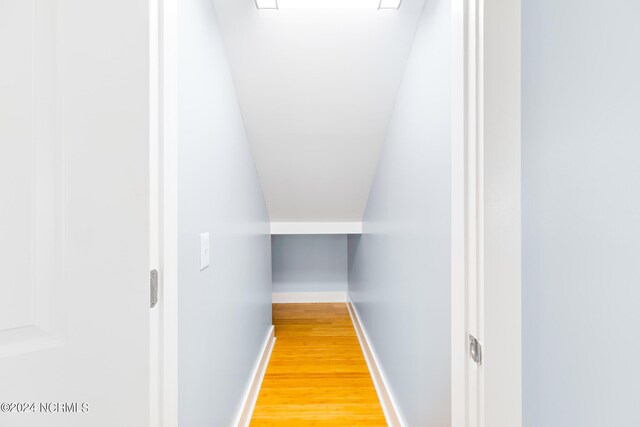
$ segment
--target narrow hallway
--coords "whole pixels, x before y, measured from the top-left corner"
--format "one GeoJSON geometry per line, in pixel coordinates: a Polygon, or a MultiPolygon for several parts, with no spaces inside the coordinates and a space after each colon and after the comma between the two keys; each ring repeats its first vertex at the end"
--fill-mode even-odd
{"type": "Polygon", "coordinates": [[[273,304],[273,320],[277,340],[262,385],[251,422],[251,426],[369,426],[386,426],[385,418],[346,305],[342,303],[330,304],[273,304]]]}

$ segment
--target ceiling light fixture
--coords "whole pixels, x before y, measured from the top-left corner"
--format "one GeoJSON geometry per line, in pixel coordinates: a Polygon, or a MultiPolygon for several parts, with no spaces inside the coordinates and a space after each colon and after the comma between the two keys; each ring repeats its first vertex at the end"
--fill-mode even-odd
{"type": "Polygon", "coordinates": [[[255,0],[258,9],[362,9],[395,10],[399,8],[402,0],[255,0]]]}

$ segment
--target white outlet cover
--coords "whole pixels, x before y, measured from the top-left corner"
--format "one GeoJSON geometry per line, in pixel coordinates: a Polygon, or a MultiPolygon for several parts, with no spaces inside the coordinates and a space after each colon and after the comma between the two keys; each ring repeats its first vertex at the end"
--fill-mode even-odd
{"type": "Polygon", "coordinates": [[[209,267],[210,263],[210,240],[209,233],[200,234],[200,269],[201,271],[209,267]]]}

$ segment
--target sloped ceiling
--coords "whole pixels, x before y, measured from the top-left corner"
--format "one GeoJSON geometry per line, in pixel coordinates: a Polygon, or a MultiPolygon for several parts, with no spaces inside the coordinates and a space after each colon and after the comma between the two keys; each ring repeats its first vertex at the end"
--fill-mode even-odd
{"type": "Polygon", "coordinates": [[[398,11],[350,10],[257,10],[253,0],[213,0],[224,38],[228,56],[256,165],[272,221],[360,221],[364,211],[380,151],[390,119],[424,0],[405,0],[398,11]]]}

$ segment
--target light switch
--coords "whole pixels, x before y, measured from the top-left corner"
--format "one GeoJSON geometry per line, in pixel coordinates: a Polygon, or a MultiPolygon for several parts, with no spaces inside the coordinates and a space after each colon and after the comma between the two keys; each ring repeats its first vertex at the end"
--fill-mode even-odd
{"type": "Polygon", "coordinates": [[[201,251],[200,268],[201,271],[208,267],[210,264],[210,242],[209,233],[200,234],[200,247],[201,251]]]}

